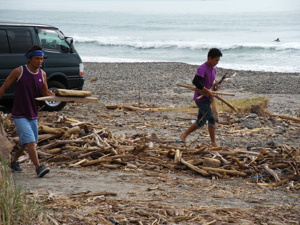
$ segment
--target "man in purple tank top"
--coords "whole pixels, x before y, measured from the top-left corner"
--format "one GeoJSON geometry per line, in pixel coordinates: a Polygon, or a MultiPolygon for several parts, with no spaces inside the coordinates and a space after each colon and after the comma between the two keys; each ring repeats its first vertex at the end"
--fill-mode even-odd
{"type": "MultiPolygon", "coordinates": [[[[207,61],[200,66],[197,71],[193,80],[193,84],[199,89],[205,91],[206,95],[198,100],[199,93],[195,92],[193,99],[198,107],[198,116],[196,122],[191,125],[186,131],[180,134],[180,139],[176,139],[179,143],[185,144],[187,136],[199,128],[205,125],[208,120],[208,129],[211,141],[212,147],[217,147],[218,145],[215,138],[215,122],[212,110],[210,105],[211,103],[211,98],[213,97],[211,89],[216,77],[216,69],[215,67],[218,63],[222,54],[220,50],[215,48],[213,48],[208,52],[207,61]]],[[[219,85],[216,85],[216,91],[219,87],[219,85]]]]}
{"type": "Polygon", "coordinates": [[[19,166],[18,159],[26,149],[36,169],[37,176],[42,177],[50,171],[50,169],[39,163],[38,156],[36,149],[36,145],[38,141],[38,126],[37,122],[38,116],[38,102],[34,99],[41,96],[50,96],[55,95],[48,90],[48,86],[46,80],[46,73],[40,68],[42,65],[44,57],[44,53],[41,46],[35,45],[24,55],[28,61],[28,65],[18,67],[12,71],[3,84],[0,89],[0,100],[6,91],[14,82],[15,86],[14,104],[13,102],[12,114],[21,146],[21,147],[13,156],[10,166],[13,172],[22,172],[22,168],[19,166]]]}

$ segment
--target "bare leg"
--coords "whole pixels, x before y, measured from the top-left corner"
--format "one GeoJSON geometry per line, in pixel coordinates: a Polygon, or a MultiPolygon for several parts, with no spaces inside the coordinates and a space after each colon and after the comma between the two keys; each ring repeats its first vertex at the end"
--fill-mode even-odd
{"type": "Polygon", "coordinates": [[[36,149],[36,143],[34,142],[30,142],[32,143],[28,143],[27,146],[27,151],[31,160],[36,168],[40,166],[39,160],[38,159],[38,155],[36,149]]]}
{"type": "Polygon", "coordinates": [[[208,129],[211,141],[213,147],[219,147],[219,146],[216,141],[215,136],[215,128],[213,127],[208,127],[208,129]]]}
{"type": "Polygon", "coordinates": [[[16,162],[21,155],[22,157],[22,155],[24,151],[27,146],[25,145],[24,145],[20,148],[22,149],[17,150],[14,154],[12,160],[12,162],[16,162]]]}
{"type": "Polygon", "coordinates": [[[198,128],[194,122],[185,132],[181,133],[179,137],[180,137],[180,139],[184,142],[186,142],[186,137],[191,133],[198,129],[198,128]]]}

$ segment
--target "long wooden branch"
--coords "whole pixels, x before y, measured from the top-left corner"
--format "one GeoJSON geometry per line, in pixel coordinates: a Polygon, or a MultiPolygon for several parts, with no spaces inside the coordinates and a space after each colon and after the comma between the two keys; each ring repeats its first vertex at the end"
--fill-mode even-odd
{"type": "MultiPolygon", "coordinates": [[[[177,84],[177,86],[183,87],[189,89],[193,91],[195,91],[201,95],[203,95],[207,94],[203,91],[195,87],[184,84],[177,84]]],[[[229,93],[224,93],[213,91],[212,92],[214,96],[217,95],[222,95],[231,96],[235,96],[235,94],[229,93]]]]}
{"type": "Polygon", "coordinates": [[[223,102],[225,104],[230,108],[236,112],[238,112],[238,110],[231,104],[219,96],[217,94],[215,97],[219,100],[223,102]]]}
{"type": "Polygon", "coordinates": [[[43,150],[47,150],[51,148],[53,148],[57,146],[62,145],[74,143],[81,143],[85,142],[85,140],[79,139],[77,140],[58,140],[54,141],[49,144],[45,145],[40,148],[43,150]]]}
{"type": "Polygon", "coordinates": [[[300,118],[298,117],[289,116],[280,114],[281,115],[273,115],[279,117],[283,119],[286,119],[291,120],[296,122],[300,122],[300,118]]]}
{"type": "Polygon", "coordinates": [[[211,175],[206,171],[195,166],[189,163],[182,158],[181,157],[180,162],[189,168],[198,173],[202,175],[203,176],[207,177],[211,175]]]}
{"type": "Polygon", "coordinates": [[[265,163],[261,165],[269,174],[273,176],[276,182],[279,182],[280,180],[278,176],[276,173],[274,173],[276,172],[269,168],[269,167],[267,163],[265,163]]]}
{"type": "Polygon", "coordinates": [[[232,175],[238,175],[243,177],[247,176],[247,173],[234,170],[230,170],[217,168],[207,167],[202,167],[203,170],[208,171],[222,173],[224,173],[232,175]]]}

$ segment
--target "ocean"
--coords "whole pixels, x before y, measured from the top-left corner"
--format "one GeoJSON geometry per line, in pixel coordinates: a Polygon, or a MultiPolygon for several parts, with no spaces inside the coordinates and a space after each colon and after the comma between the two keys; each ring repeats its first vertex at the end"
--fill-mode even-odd
{"type": "Polygon", "coordinates": [[[38,0],[0,0],[0,20],[29,22],[50,24],[59,28],[66,35],[74,38],[76,48],[84,62],[180,62],[198,65],[206,61],[207,53],[210,48],[217,47],[222,51],[223,55],[217,67],[242,70],[281,72],[300,72],[300,0],[200,0],[196,1],[146,0],[46,0],[42,1],[38,0]],[[273,41],[279,37],[280,42],[273,41]]]}

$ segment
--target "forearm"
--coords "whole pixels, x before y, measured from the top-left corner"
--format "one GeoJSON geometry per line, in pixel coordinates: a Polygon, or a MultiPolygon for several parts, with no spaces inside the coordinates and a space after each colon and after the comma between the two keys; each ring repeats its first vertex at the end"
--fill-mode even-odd
{"type": "Polygon", "coordinates": [[[53,96],[56,94],[54,93],[49,91],[48,88],[43,88],[41,92],[42,96],[53,96]]]}
{"type": "Polygon", "coordinates": [[[11,76],[9,77],[8,77],[0,88],[0,99],[2,98],[6,91],[11,85],[13,83],[14,79],[13,80],[11,76]]]}
{"type": "Polygon", "coordinates": [[[2,98],[5,92],[4,88],[2,86],[0,89],[0,100],[2,98]]]}

